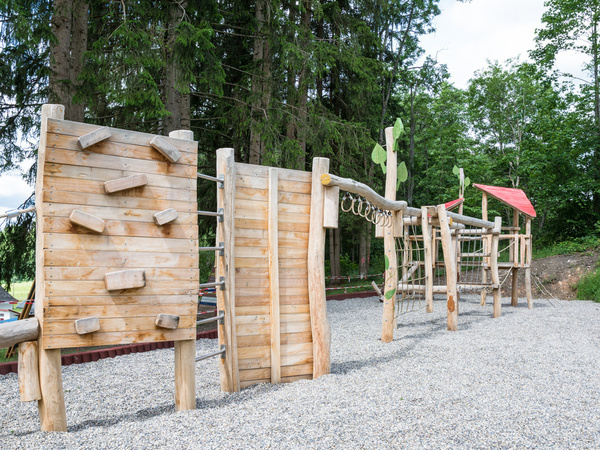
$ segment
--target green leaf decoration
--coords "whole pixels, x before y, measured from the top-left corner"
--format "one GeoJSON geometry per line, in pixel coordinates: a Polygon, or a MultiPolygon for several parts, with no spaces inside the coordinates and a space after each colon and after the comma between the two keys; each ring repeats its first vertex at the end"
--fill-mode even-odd
{"type": "Polygon", "coordinates": [[[385,293],[385,298],[389,300],[390,299],[395,295],[396,291],[396,289],[391,289],[385,293]]]}
{"type": "Polygon", "coordinates": [[[458,167],[455,165],[452,170],[452,173],[457,176],[459,176],[460,171],[458,167]]]}
{"type": "Polygon", "coordinates": [[[467,187],[469,186],[471,182],[470,181],[469,177],[466,177],[464,180],[464,186],[467,187]]]}
{"type": "Polygon", "coordinates": [[[381,167],[382,167],[383,174],[386,174],[387,172],[387,165],[385,163],[381,163],[381,167]]]}
{"type": "Polygon", "coordinates": [[[389,259],[387,255],[384,255],[385,261],[385,270],[387,271],[389,269],[390,263],[389,259]]]}
{"type": "Polygon", "coordinates": [[[404,131],[404,127],[402,122],[400,118],[397,118],[393,127],[393,137],[395,140],[399,138],[403,133],[404,131]]]}
{"type": "Polygon", "coordinates": [[[404,161],[403,161],[399,164],[398,169],[398,180],[403,183],[404,182],[408,179],[408,172],[407,167],[404,161]]]}
{"type": "Polygon", "coordinates": [[[383,147],[377,143],[374,148],[371,155],[372,161],[376,164],[381,164],[385,162],[387,158],[387,154],[383,147]]]}

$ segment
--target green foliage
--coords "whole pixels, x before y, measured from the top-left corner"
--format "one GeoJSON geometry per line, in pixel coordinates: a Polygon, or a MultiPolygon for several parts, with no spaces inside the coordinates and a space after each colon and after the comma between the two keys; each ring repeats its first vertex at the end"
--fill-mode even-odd
{"type": "Polygon", "coordinates": [[[596,302],[600,302],[600,270],[596,270],[585,275],[578,281],[577,287],[577,299],[582,300],[592,300],[596,302]]]}
{"type": "Polygon", "coordinates": [[[591,235],[589,236],[574,238],[567,240],[546,245],[543,244],[539,245],[534,245],[533,250],[533,255],[534,259],[540,259],[545,257],[583,252],[597,249],[600,245],[600,237],[591,235]]]}

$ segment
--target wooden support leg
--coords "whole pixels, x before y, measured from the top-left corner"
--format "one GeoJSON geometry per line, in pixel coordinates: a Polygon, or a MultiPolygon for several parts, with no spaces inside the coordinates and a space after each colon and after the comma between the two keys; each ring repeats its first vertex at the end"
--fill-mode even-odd
{"type": "Polygon", "coordinates": [[[190,340],[175,341],[174,345],[175,355],[175,406],[177,411],[191,410],[196,408],[195,388],[195,352],[196,354],[195,340],[190,340]]]}
{"type": "Polygon", "coordinates": [[[518,304],[518,268],[515,267],[511,269],[512,273],[512,279],[511,300],[511,306],[517,306],[518,304]]]}
{"type": "Polygon", "coordinates": [[[40,383],[41,399],[38,403],[41,427],[41,431],[67,431],[67,426],[61,367],[61,353],[60,349],[45,350],[39,341],[39,353],[40,383]]]}
{"type": "Polygon", "coordinates": [[[501,217],[495,217],[495,227],[494,229],[495,233],[492,237],[491,241],[490,262],[490,268],[492,283],[495,287],[493,289],[493,317],[497,318],[501,316],[501,291],[498,267],[498,257],[499,235],[501,228],[501,217]]]}
{"type": "Polygon", "coordinates": [[[452,239],[445,207],[443,204],[437,206],[438,218],[439,218],[443,250],[444,254],[447,286],[447,329],[450,331],[457,331],[457,287],[456,283],[457,277],[457,269],[455,248],[452,244],[452,239]]]}
{"type": "Polygon", "coordinates": [[[433,277],[432,254],[432,230],[429,224],[428,211],[427,207],[422,207],[421,210],[422,232],[423,236],[424,258],[425,280],[426,313],[433,313],[433,277]]]}
{"type": "MultiPolygon", "coordinates": [[[[485,306],[486,304],[487,296],[487,292],[484,288],[481,293],[481,300],[480,302],[481,306],[485,306]]],[[[483,269],[482,272],[482,282],[483,284],[487,283],[487,273],[486,269],[483,269]]]]}
{"type": "Polygon", "coordinates": [[[41,400],[39,381],[38,346],[37,341],[19,342],[18,353],[18,371],[20,398],[22,402],[38,401],[41,400]]]}
{"type": "Polygon", "coordinates": [[[525,270],[525,282],[526,292],[527,304],[529,309],[533,309],[532,295],[531,280],[531,270],[528,266],[525,270]]]}

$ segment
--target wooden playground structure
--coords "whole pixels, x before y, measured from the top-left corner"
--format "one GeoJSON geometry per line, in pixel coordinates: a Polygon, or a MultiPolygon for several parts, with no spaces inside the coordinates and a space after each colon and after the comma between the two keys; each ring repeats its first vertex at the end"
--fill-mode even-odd
{"type": "Polygon", "coordinates": [[[175,405],[177,410],[195,409],[195,360],[219,356],[221,388],[228,393],[261,382],[281,383],[314,378],[330,373],[330,333],[326,310],[324,257],[325,229],[338,227],[340,190],[352,193],[369,207],[360,214],[377,224],[377,235],[383,237],[389,268],[386,272],[382,340],[390,343],[397,320],[396,300],[409,295],[424,295],[428,311],[432,311],[434,293],[447,295],[448,330],[457,330],[459,294],[469,288],[494,293],[493,317],[501,315],[498,244],[501,238],[519,242],[510,253],[513,275],[519,267],[528,270],[531,259],[531,210],[519,209],[526,217],[526,234],[517,235],[516,224],[502,237],[499,217],[493,222],[447,211],[445,205],[415,208],[396,200],[396,160],[390,128],[386,130],[388,163],[385,198],[363,184],[328,173],[330,160],[315,157],[311,173],[235,162],[233,149],[218,149],[216,177],[196,173],[197,145],[190,131],[172,132],[169,138],[61,120],[65,109],[59,105],[43,105],[36,191],[36,213],[37,217],[35,317],[0,327],[0,348],[19,344],[19,387],[22,401],[38,401],[41,426],[44,431],[67,431],[60,358],[62,348],[175,340],[175,405]],[[196,325],[218,320],[219,348],[212,354],[195,357],[196,325]],[[217,188],[217,212],[198,211],[196,192],[197,178],[212,180],[217,188]],[[217,317],[197,321],[198,288],[217,287],[217,317]],[[218,221],[215,247],[198,247],[197,215],[214,216],[218,221]],[[216,282],[199,284],[197,251],[215,251],[216,282]],[[460,275],[475,268],[482,274],[474,284],[461,279],[460,275]],[[436,271],[442,273],[443,280],[434,285],[436,271]],[[462,247],[477,244],[469,250],[462,247]]]}

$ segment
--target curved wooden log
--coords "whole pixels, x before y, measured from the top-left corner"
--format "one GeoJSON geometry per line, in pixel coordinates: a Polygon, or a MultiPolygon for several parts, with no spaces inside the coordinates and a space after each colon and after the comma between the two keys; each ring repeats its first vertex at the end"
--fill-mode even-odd
{"type": "Polygon", "coordinates": [[[459,214],[447,211],[446,216],[450,218],[455,222],[476,227],[490,229],[494,229],[495,225],[493,222],[459,214]]]}
{"type": "Polygon", "coordinates": [[[0,348],[4,348],[12,346],[22,342],[37,340],[39,332],[39,327],[37,318],[31,318],[2,324],[0,322],[0,348]]]}
{"type": "Polygon", "coordinates": [[[338,186],[342,190],[357,194],[367,199],[372,204],[385,210],[396,211],[404,210],[407,206],[407,202],[403,201],[392,201],[385,198],[376,193],[376,192],[366,185],[351,179],[340,177],[327,173],[321,175],[321,183],[325,186],[338,186]]]}

